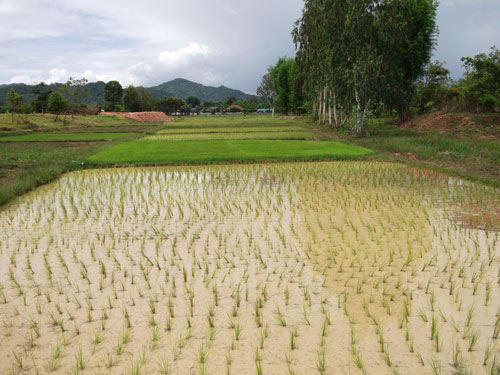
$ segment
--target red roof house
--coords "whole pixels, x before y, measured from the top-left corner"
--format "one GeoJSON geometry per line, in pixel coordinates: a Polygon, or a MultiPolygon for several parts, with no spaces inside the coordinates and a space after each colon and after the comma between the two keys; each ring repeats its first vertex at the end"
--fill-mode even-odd
{"type": "Polygon", "coordinates": [[[235,108],[236,109],[243,112],[244,108],[238,105],[233,104],[226,108],[226,111],[231,111],[233,108],[233,112],[235,108]]]}

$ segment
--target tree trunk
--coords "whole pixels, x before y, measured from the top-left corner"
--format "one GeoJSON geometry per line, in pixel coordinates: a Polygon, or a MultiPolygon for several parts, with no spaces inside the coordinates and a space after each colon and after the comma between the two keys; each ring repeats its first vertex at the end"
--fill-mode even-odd
{"type": "Polygon", "coordinates": [[[406,122],[409,121],[410,117],[410,112],[408,108],[404,107],[400,107],[398,113],[399,121],[399,125],[401,125],[406,122]]]}
{"type": "Polygon", "coordinates": [[[319,93],[318,110],[318,122],[321,122],[322,112],[321,114],[322,108],[322,92],[320,89],[319,93]]]}
{"type": "Polygon", "coordinates": [[[322,123],[325,124],[326,122],[326,102],[327,90],[325,86],[324,90],[323,95],[322,116],[322,123]]]}
{"type": "Polygon", "coordinates": [[[332,128],[333,128],[332,115],[332,90],[330,90],[329,95],[329,117],[328,115],[329,121],[329,127],[332,128]]]}
{"type": "Polygon", "coordinates": [[[336,93],[337,92],[333,91],[333,114],[334,116],[335,128],[339,129],[339,124],[338,120],[336,104],[336,93]]]}

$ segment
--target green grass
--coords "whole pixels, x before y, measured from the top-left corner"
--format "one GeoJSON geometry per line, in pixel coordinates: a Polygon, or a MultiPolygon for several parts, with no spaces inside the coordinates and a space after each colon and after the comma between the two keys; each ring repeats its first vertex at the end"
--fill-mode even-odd
{"type": "Polygon", "coordinates": [[[168,164],[191,163],[201,163],[231,161],[247,161],[251,162],[269,160],[317,160],[334,159],[341,160],[362,158],[373,153],[368,149],[333,141],[332,142],[298,141],[270,140],[237,140],[187,141],[173,142],[138,140],[122,143],[105,149],[88,159],[92,162],[107,164],[168,164]]]}
{"type": "Polygon", "coordinates": [[[289,119],[284,119],[279,116],[272,117],[272,115],[262,114],[260,115],[240,115],[196,116],[179,117],[174,119],[176,120],[168,124],[166,128],[197,128],[212,127],[223,128],[246,127],[286,126],[295,125],[304,123],[304,121],[300,119],[293,120],[289,119]]]}
{"type": "MultiPolygon", "coordinates": [[[[377,152],[375,158],[381,158],[385,160],[396,161],[417,166],[425,167],[500,187],[500,126],[500,116],[478,116],[477,125],[459,128],[455,128],[450,124],[432,129],[407,128],[389,124],[383,119],[374,119],[369,122],[369,136],[365,138],[358,138],[350,136],[346,130],[333,130],[324,126],[312,125],[328,139],[337,140],[369,148],[377,152]],[[488,127],[478,120],[488,121],[488,127]]],[[[475,115],[470,115],[473,120],[475,115]]]]}
{"type": "Polygon", "coordinates": [[[0,137],[0,142],[43,142],[66,141],[101,141],[121,139],[132,136],[135,133],[34,133],[24,135],[0,137]]]}
{"type": "Polygon", "coordinates": [[[459,139],[455,139],[447,136],[439,135],[428,135],[426,136],[405,136],[380,138],[374,141],[378,147],[382,148],[386,151],[393,152],[409,152],[414,154],[421,158],[434,159],[447,159],[452,158],[458,155],[463,155],[470,156],[473,152],[469,141],[459,139]]]}
{"type": "Polygon", "coordinates": [[[87,158],[107,144],[89,142],[85,143],[59,142],[7,142],[0,145],[0,207],[17,196],[25,193],[38,186],[48,183],[67,171],[88,168],[87,158]]]}
{"type": "Polygon", "coordinates": [[[270,140],[275,139],[282,139],[286,140],[299,139],[312,139],[316,138],[316,134],[313,131],[300,131],[267,132],[257,133],[259,132],[239,132],[217,133],[200,133],[178,134],[163,134],[151,135],[144,138],[146,140],[178,141],[193,140],[214,140],[257,139],[266,139],[270,140]]]}

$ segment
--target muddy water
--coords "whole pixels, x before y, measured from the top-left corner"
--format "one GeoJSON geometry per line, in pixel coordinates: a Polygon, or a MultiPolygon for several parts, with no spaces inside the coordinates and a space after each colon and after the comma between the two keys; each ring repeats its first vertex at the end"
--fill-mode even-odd
{"type": "Polygon", "coordinates": [[[460,226],[454,219],[463,203],[489,204],[485,196],[497,199],[499,193],[479,185],[467,185],[466,189],[444,177],[397,165],[378,163],[339,162],[236,166],[122,169],[70,173],[55,183],[25,196],[0,214],[0,262],[1,373],[165,374],[186,374],[359,374],[415,374],[440,370],[451,374],[463,365],[472,374],[489,370],[497,354],[495,325],[500,305],[498,259],[500,248],[498,233],[460,226]]]}

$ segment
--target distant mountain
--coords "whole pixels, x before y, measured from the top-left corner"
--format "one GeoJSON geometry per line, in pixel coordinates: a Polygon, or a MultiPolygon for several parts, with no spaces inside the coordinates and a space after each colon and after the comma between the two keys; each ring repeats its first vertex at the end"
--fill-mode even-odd
{"type": "MultiPolygon", "coordinates": [[[[224,86],[215,87],[207,86],[179,78],[178,78],[173,80],[148,89],[152,95],[157,98],[161,98],[165,96],[169,97],[173,96],[185,99],[189,96],[196,96],[202,101],[211,101],[216,102],[223,101],[232,96],[238,100],[243,99],[249,99],[251,96],[239,90],[231,89],[224,86]]],[[[28,103],[34,100],[35,96],[32,92],[36,85],[28,85],[21,83],[15,83],[13,84],[0,84],[0,104],[5,102],[5,98],[8,91],[12,88],[18,93],[23,95],[24,101],[28,103]]],[[[82,101],[91,105],[95,105],[104,104],[104,89],[105,83],[101,81],[89,83],[87,86],[88,94],[82,101]]],[[[58,89],[63,85],[60,83],[56,83],[47,85],[47,89],[58,89]]]]}
{"type": "Polygon", "coordinates": [[[166,96],[173,96],[185,99],[189,96],[193,96],[197,97],[202,101],[209,101],[218,102],[226,100],[229,97],[234,97],[238,100],[243,99],[248,99],[252,96],[241,91],[221,86],[217,87],[205,86],[182,78],[178,78],[171,81],[149,88],[149,90],[154,97],[159,98],[166,96]]]}

